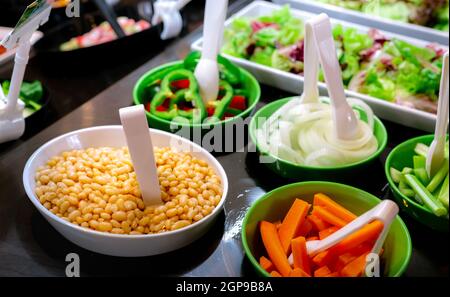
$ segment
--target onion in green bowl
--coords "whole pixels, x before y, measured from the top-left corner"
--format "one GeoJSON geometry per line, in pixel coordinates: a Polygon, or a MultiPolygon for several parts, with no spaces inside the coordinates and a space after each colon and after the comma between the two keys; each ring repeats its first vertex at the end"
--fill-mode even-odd
{"type": "MultiPolygon", "coordinates": [[[[284,143],[282,148],[281,153],[270,149],[265,142],[265,138],[264,126],[267,121],[273,121],[273,115],[281,114],[285,115],[287,105],[289,110],[295,108],[294,102],[288,102],[297,98],[297,97],[283,99],[270,103],[257,112],[250,123],[250,135],[252,140],[256,145],[257,150],[264,158],[264,164],[276,173],[286,178],[305,180],[323,179],[328,180],[343,180],[354,177],[359,172],[363,172],[369,165],[375,161],[385,148],[387,143],[387,132],[381,121],[375,117],[369,108],[354,107],[362,122],[373,129],[373,136],[377,144],[375,148],[373,147],[364,154],[355,159],[353,155],[359,152],[352,152],[352,157],[347,159],[348,162],[341,162],[340,158],[345,158],[346,150],[336,152],[334,147],[328,150],[332,150],[333,158],[328,158],[325,151],[324,157],[333,160],[338,160],[334,164],[328,161],[328,164],[305,164],[302,160],[302,156],[297,156],[301,151],[296,146],[297,152],[284,143]]],[[[284,135],[289,127],[281,127],[280,132],[280,142],[286,141],[286,138],[292,138],[292,135],[288,136],[284,135]]],[[[299,139],[293,132],[296,137],[292,142],[295,146],[295,142],[312,141],[309,139],[299,139]]],[[[311,150],[311,154],[315,154],[320,153],[320,148],[317,153],[311,150]]],[[[329,131],[325,131],[325,134],[330,135],[329,131]]],[[[301,117],[297,121],[304,121],[301,117]]],[[[294,122],[298,119],[293,119],[294,122]]]]}

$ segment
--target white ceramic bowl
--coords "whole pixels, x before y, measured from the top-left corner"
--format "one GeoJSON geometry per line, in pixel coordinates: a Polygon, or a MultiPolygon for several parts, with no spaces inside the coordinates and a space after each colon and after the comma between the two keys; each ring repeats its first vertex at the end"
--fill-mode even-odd
{"type": "Polygon", "coordinates": [[[208,152],[196,144],[176,135],[154,129],[150,129],[153,145],[157,147],[176,147],[180,151],[189,151],[194,156],[207,162],[216,172],[221,179],[223,188],[223,196],[219,204],[209,216],[187,227],[174,231],[170,231],[165,233],[145,235],[119,235],[95,231],[83,228],[65,221],[52,213],[43,206],[35,194],[35,174],[38,167],[45,164],[52,157],[58,155],[65,151],[95,147],[120,147],[127,146],[122,126],[104,126],[90,128],[72,132],[53,139],[37,150],[29,159],[26,164],[23,175],[23,181],[26,193],[31,201],[39,211],[54,228],[66,238],[72,242],[88,250],[107,255],[125,257],[138,257],[156,255],[172,251],[188,245],[205,234],[215,221],[221,211],[228,192],[228,181],[225,171],[218,161],[208,152]]]}

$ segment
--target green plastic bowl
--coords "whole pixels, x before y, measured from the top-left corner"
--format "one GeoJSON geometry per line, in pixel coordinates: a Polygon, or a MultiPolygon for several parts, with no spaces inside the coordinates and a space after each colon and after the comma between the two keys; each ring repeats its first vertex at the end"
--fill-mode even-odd
{"type": "Polygon", "coordinates": [[[443,232],[449,232],[449,220],[445,217],[439,217],[435,215],[427,208],[421,205],[414,200],[402,194],[390,175],[390,167],[401,170],[405,167],[413,167],[413,159],[415,146],[419,143],[430,145],[434,139],[434,135],[427,135],[411,139],[397,146],[389,155],[385,164],[385,173],[394,197],[404,212],[408,213],[411,217],[425,225],[435,230],[443,232]]]}
{"type": "MultiPolygon", "coordinates": [[[[195,128],[200,128],[203,135],[220,125],[222,126],[236,123],[239,119],[245,118],[249,116],[255,108],[260,99],[261,91],[259,83],[250,73],[240,67],[243,87],[248,93],[248,108],[238,116],[212,124],[196,124],[176,123],[175,125],[170,121],[162,119],[146,111],[147,118],[150,126],[151,127],[173,133],[181,129],[186,128],[192,129],[195,128]]],[[[134,104],[138,105],[148,102],[148,98],[144,98],[146,86],[155,80],[162,79],[169,69],[172,70],[183,68],[183,61],[177,61],[175,62],[169,63],[153,69],[148,72],[141,77],[136,84],[133,92],[134,104]]],[[[194,135],[194,133],[190,133],[190,135],[194,135]]]]}
{"type": "MultiPolygon", "coordinates": [[[[283,177],[298,180],[317,180],[340,181],[349,181],[365,170],[376,161],[387,145],[388,135],[386,129],[381,121],[376,116],[374,119],[374,133],[379,145],[377,151],[367,159],[352,164],[333,167],[316,167],[300,165],[281,159],[274,155],[262,151],[260,146],[256,138],[256,131],[265,121],[258,120],[258,118],[268,119],[271,115],[289,101],[296,97],[289,97],[273,102],[265,106],[256,113],[251,122],[249,127],[251,139],[256,146],[258,153],[273,159],[273,162],[266,162],[265,165],[277,174],[283,177]]],[[[365,121],[364,112],[361,118],[365,121]]]]}
{"type": "MultiPolygon", "coordinates": [[[[320,192],[328,195],[335,201],[356,214],[361,215],[381,202],[381,200],[366,192],[356,188],[340,184],[328,182],[304,182],[287,185],[274,190],[266,194],[254,203],[248,211],[244,219],[242,227],[242,240],[245,252],[251,263],[254,268],[260,276],[270,276],[265,270],[260,267],[258,260],[263,254],[263,244],[260,236],[259,227],[259,222],[263,220],[272,221],[282,220],[297,197],[311,203],[313,200],[313,195],[320,192]]],[[[384,252],[382,259],[384,276],[393,277],[401,276],[407,268],[410,261],[412,250],[412,245],[410,236],[406,226],[399,216],[394,219],[384,245],[384,252]]]]}

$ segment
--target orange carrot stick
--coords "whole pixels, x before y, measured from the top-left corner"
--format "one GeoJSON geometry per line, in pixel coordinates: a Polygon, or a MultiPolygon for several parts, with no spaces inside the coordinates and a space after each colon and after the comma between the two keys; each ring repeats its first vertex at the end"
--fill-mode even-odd
{"type": "Polygon", "coordinates": [[[263,242],[270,259],[274,265],[276,269],[280,272],[282,276],[288,276],[292,269],[279,239],[275,225],[271,223],[266,221],[262,221],[260,225],[260,230],[263,242]]]}
{"type": "Polygon", "coordinates": [[[332,258],[333,258],[333,254],[330,249],[325,251],[321,252],[316,255],[312,258],[312,262],[316,265],[314,266],[321,267],[327,265],[329,265],[332,258]]]}
{"type": "Polygon", "coordinates": [[[339,230],[339,228],[335,226],[333,226],[331,227],[326,229],[319,232],[319,236],[320,240],[322,240],[339,230]]]}
{"type": "Polygon", "coordinates": [[[313,236],[306,238],[307,243],[309,241],[319,240],[319,237],[315,236],[313,236]]]}
{"type": "Polygon", "coordinates": [[[311,214],[311,215],[308,216],[308,221],[312,224],[313,228],[314,229],[318,232],[322,231],[323,230],[328,228],[329,226],[328,224],[321,219],[316,216],[311,214]]]}
{"type": "Polygon", "coordinates": [[[310,208],[310,204],[300,199],[296,199],[285,217],[278,231],[278,235],[284,251],[287,255],[289,253],[291,246],[291,241],[298,232],[301,227],[310,208]]]}
{"type": "Polygon", "coordinates": [[[321,206],[323,207],[331,213],[336,216],[340,218],[348,223],[352,221],[357,218],[357,216],[339,204],[334,201],[329,197],[324,194],[320,193],[314,195],[314,199],[313,202],[314,206],[321,206]]]}
{"type": "Polygon", "coordinates": [[[366,243],[361,244],[356,247],[349,250],[347,251],[350,253],[354,256],[358,257],[359,256],[372,250],[372,249],[374,245],[371,241],[371,243],[364,242],[366,243]]]}
{"type": "Polygon", "coordinates": [[[353,255],[354,254],[348,252],[338,256],[336,261],[335,268],[336,271],[340,271],[349,263],[357,258],[357,257],[353,255]]]}
{"type": "Polygon", "coordinates": [[[276,227],[278,231],[278,229],[279,229],[281,225],[281,221],[279,220],[273,223],[276,227]]]}
{"type": "Polygon", "coordinates": [[[326,277],[339,277],[340,276],[338,272],[335,272],[331,273],[327,275],[324,276],[326,277]]]}
{"type": "Polygon", "coordinates": [[[332,273],[328,267],[327,266],[323,266],[321,267],[314,272],[314,277],[324,277],[332,273]]]}
{"type": "Polygon", "coordinates": [[[300,268],[296,268],[292,270],[289,276],[290,277],[311,277],[310,274],[307,273],[300,268]]]}
{"type": "Polygon", "coordinates": [[[282,275],[280,273],[275,270],[274,270],[269,274],[273,277],[282,277],[282,275]]]}
{"type": "Polygon", "coordinates": [[[311,276],[311,270],[309,261],[310,261],[309,257],[307,253],[306,244],[306,239],[303,237],[298,237],[294,239],[293,239],[291,243],[292,247],[292,252],[294,264],[294,269],[296,268],[300,268],[306,273],[311,276]]]}
{"type": "Polygon", "coordinates": [[[365,242],[373,240],[377,238],[383,229],[383,223],[377,220],[370,223],[365,226],[359,230],[351,234],[345,238],[332,249],[336,251],[336,254],[342,254],[356,247],[365,242]]]}
{"type": "Polygon", "coordinates": [[[347,223],[347,222],[336,216],[324,208],[320,206],[315,206],[312,213],[315,216],[332,225],[340,228],[344,227],[347,223]]]}
{"type": "Polygon", "coordinates": [[[261,267],[265,270],[270,273],[270,272],[274,270],[275,268],[272,262],[264,256],[261,256],[259,262],[261,267]]]}
{"type": "Polygon", "coordinates": [[[302,237],[307,237],[308,235],[311,231],[313,227],[310,221],[309,220],[305,220],[300,229],[298,233],[298,234],[295,235],[295,237],[304,236],[302,237]]]}
{"type": "Polygon", "coordinates": [[[358,277],[362,276],[366,266],[366,261],[367,255],[370,253],[364,253],[349,263],[341,270],[340,274],[345,277],[358,277]]]}

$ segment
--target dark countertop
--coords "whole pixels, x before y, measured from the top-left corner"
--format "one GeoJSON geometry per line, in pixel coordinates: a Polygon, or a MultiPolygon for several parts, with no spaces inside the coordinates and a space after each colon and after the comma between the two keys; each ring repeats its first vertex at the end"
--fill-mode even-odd
{"type": "MultiPolygon", "coordinates": [[[[231,185],[223,213],[214,227],[200,240],[185,248],[165,255],[134,259],[109,257],[89,252],[74,245],[57,233],[35,209],[24,192],[21,175],[26,161],[35,150],[49,140],[64,133],[92,126],[119,124],[118,109],[132,104],[132,89],[138,78],[149,69],[171,61],[183,58],[189,51],[191,42],[197,39],[202,34],[198,30],[167,47],[164,52],[155,57],[75,110],[34,136],[0,147],[0,276],[65,276],[65,255],[74,252],[80,255],[82,276],[168,275],[201,276],[255,276],[244,255],[240,239],[240,228],[243,217],[248,206],[266,192],[290,182],[278,177],[259,164],[255,153],[237,153],[216,155],[229,177],[231,185]]],[[[402,214],[411,234],[414,249],[412,259],[405,276],[448,276],[448,252],[449,246],[448,235],[434,232],[414,221],[402,214]]],[[[389,197],[383,173],[382,165],[389,151],[397,144],[422,132],[385,122],[390,138],[386,152],[368,175],[357,177],[349,183],[380,197],[389,197]]],[[[290,94],[262,85],[262,99],[258,108],[276,99],[286,97],[290,94]]],[[[234,11],[250,1],[244,0],[236,2],[230,11],[234,11]]],[[[60,84],[60,94],[70,94],[71,90],[66,89],[60,84]]]]}

